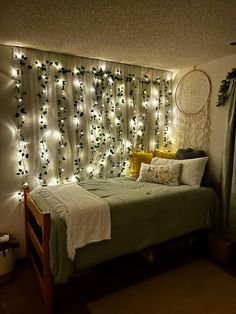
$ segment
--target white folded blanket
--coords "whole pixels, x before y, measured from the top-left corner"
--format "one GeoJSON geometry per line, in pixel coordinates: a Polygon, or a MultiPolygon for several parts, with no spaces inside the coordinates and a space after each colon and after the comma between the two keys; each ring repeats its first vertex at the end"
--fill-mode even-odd
{"type": "Polygon", "coordinates": [[[54,212],[65,220],[67,227],[67,245],[68,257],[72,260],[74,259],[76,252],[75,250],[84,246],[89,243],[101,241],[107,239],[111,239],[111,230],[110,209],[107,203],[99,197],[87,191],[78,185],[73,183],[71,184],[67,184],[43,187],[37,187],[32,191],[35,196],[43,198],[48,208],[52,208],[54,212]]]}

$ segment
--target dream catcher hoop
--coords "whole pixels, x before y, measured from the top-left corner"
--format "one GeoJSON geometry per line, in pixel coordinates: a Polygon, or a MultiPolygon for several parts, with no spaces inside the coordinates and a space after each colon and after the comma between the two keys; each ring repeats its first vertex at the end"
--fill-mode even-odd
{"type": "Polygon", "coordinates": [[[178,83],[176,87],[175,98],[175,102],[178,109],[177,111],[176,120],[177,146],[184,148],[191,147],[195,149],[200,149],[208,151],[209,145],[209,103],[211,88],[210,78],[208,76],[205,71],[194,69],[183,76],[178,83]]]}
{"type": "Polygon", "coordinates": [[[175,97],[175,101],[177,106],[180,111],[186,114],[197,114],[208,104],[211,90],[211,85],[210,80],[208,76],[204,71],[200,70],[194,69],[183,76],[177,85],[176,90],[175,97]]]}

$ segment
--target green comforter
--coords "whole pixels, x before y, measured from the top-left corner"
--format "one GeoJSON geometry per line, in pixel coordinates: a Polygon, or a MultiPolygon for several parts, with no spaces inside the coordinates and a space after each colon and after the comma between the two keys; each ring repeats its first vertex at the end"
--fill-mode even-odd
{"type": "MultiPolygon", "coordinates": [[[[75,260],[72,263],[67,256],[66,245],[66,227],[65,223],[62,219],[54,217],[51,227],[50,244],[51,267],[54,277],[55,283],[65,283],[74,271],[82,270],[107,260],[124,254],[138,251],[150,246],[190,232],[198,229],[211,227],[215,222],[216,212],[218,205],[217,198],[213,190],[209,188],[196,188],[184,185],[176,186],[168,186],[151,183],[136,182],[131,178],[115,178],[117,179],[88,180],[80,183],[81,187],[93,193],[107,201],[111,210],[112,239],[90,244],[78,250],[75,260]]],[[[35,201],[42,209],[50,211],[34,193],[30,194],[35,201]]]]}

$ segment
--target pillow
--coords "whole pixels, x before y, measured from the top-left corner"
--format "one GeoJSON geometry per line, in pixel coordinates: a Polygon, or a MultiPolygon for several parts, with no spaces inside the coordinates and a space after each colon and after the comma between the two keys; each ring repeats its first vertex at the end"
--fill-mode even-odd
{"type": "Polygon", "coordinates": [[[192,148],[188,148],[186,149],[178,149],[175,156],[175,159],[179,160],[188,159],[198,158],[202,157],[206,157],[207,156],[205,152],[206,151],[200,150],[193,150],[192,148]]]}
{"type": "Polygon", "coordinates": [[[151,165],[154,165],[158,166],[163,165],[182,164],[181,170],[180,173],[180,183],[196,187],[200,187],[201,182],[206,164],[208,159],[208,157],[197,158],[191,159],[177,160],[165,159],[157,157],[156,157],[151,160],[151,165]]]}
{"type": "Polygon", "coordinates": [[[131,175],[137,178],[139,175],[139,173],[141,165],[142,162],[147,164],[151,164],[150,163],[153,157],[153,153],[151,152],[132,152],[131,157],[131,175]]]}
{"type": "Polygon", "coordinates": [[[141,166],[138,181],[157,183],[159,184],[168,185],[174,186],[179,185],[179,177],[181,164],[180,163],[171,165],[162,165],[158,166],[142,163],[141,166]]]}
{"type": "MultiPolygon", "coordinates": [[[[196,158],[205,157],[207,156],[206,152],[202,150],[193,150],[192,148],[189,148],[185,149],[179,149],[176,153],[175,159],[179,160],[196,158]]],[[[209,173],[208,168],[208,164],[206,164],[204,173],[201,181],[201,185],[207,187],[211,186],[212,184],[209,173]]]]}
{"type": "Polygon", "coordinates": [[[153,157],[157,157],[169,159],[174,159],[176,155],[175,153],[168,152],[164,152],[157,150],[155,150],[153,154],[153,157]]]}

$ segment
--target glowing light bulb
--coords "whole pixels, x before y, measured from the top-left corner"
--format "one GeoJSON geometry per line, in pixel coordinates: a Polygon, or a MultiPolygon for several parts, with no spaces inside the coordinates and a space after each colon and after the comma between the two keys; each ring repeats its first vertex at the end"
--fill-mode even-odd
{"type": "Polygon", "coordinates": [[[21,59],[21,55],[18,51],[15,55],[16,60],[17,59],[21,59]]]}
{"type": "Polygon", "coordinates": [[[81,82],[80,80],[75,80],[74,83],[75,86],[79,86],[81,82]]]}
{"type": "Polygon", "coordinates": [[[87,170],[88,174],[89,173],[93,172],[94,169],[93,168],[91,165],[89,165],[86,170],[87,170]]]}
{"type": "Polygon", "coordinates": [[[57,179],[56,178],[52,178],[48,183],[49,186],[56,185],[57,185],[57,179]]]}
{"type": "Polygon", "coordinates": [[[18,70],[16,69],[12,69],[12,76],[16,77],[17,75],[18,77],[18,70]]]}
{"type": "Polygon", "coordinates": [[[61,86],[63,85],[63,80],[61,79],[60,78],[57,82],[58,85],[61,86]]]}
{"type": "Polygon", "coordinates": [[[75,182],[77,181],[76,176],[74,174],[69,180],[69,181],[74,183],[75,182]]]}
{"type": "Polygon", "coordinates": [[[77,126],[79,123],[80,122],[78,117],[74,117],[74,124],[77,126]]]}

